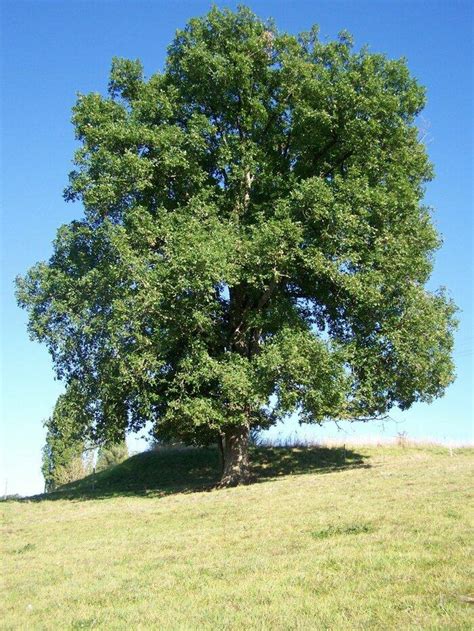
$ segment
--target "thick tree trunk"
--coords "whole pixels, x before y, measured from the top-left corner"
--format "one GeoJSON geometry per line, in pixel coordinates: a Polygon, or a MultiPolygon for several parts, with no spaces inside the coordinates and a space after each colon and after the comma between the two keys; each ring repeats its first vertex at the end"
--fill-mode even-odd
{"type": "Polygon", "coordinates": [[[236,486],[240,484],[248,484],[252,480],[249,458],[249,428],[241,425],[227,429],[224,434],[223,447],[224,464],[222,477],[219,486],[222,487],[229,487],[236,486]]]}

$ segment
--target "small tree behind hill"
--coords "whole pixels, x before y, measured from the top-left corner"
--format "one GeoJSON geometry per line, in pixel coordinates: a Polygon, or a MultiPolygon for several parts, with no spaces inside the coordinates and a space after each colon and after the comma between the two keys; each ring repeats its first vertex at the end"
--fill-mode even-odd
{"type": "Polygon", "coordinates": [[[77,416],[78,411],[75,407],[69,395],[66,393],[59,396],[54,408],[52,416],[44,423],[47,430],[46,441],[43,450],[42,472],[45,480],[45,491],[50,492],[62,485],[84,477],[89,472],[84,460],[84,442],[79,427],[77,416]]]}

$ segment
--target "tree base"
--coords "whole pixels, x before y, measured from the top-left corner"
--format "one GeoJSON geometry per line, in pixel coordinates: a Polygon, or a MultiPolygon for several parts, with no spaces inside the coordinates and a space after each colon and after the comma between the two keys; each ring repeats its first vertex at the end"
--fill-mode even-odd
{"type": "Polygon", "coordinates": [[[250,484],[253,480],[248,452],[249,432],[248,427],[241,426],[239,427],[232,427],[225,431],[222,437],[223,469],[222,477],[217,486],[219,488],[226,488],[235,487],[241,485],[250,484]]]}
{"type": "Polygon", "coordinates": [[[217,488],[229,488],[236,487],[242,485],[247,485],[252,484],[255,480],[254,474],[249,470],[245,472],[239,472],[239,474],[223,476],[217,485],[217,488]]]}

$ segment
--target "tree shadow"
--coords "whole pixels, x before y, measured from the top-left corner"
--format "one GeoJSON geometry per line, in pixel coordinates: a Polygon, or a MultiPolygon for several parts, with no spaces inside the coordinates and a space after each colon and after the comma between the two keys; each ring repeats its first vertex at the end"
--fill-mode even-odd
{"type": "Polygon", "coordinates": [[[344,447],[327,447],[318,446],[314,447],[258,447],[253,450],[253,469],[257,481],[262,481],[268,479],[274,479],[281,476],[314,473],[327,473],[354,468],[367,468],[371,466],[365,461],[368,457],[344,447]]]}
{"type": "MultiPolygon", "coordinates": [[[[215,488],[220,476],[219,454],[217,448],[169,447],[141,453],[131,457],[122,463],[63,486],[51,493],[25,498],[21,501],[37,501],[105,499],[123,496],[135,496],[158,497],[173,494],[209,491],[215,488]]],[[[255,482],[261,482],[289,475],[296,475],[310,473],[328,473],[358,467],[370,467],[365,461],[366,457],[346,448],[314,447],[295,448],[287,447],[254,447],[250,450],[255,482]]]]}

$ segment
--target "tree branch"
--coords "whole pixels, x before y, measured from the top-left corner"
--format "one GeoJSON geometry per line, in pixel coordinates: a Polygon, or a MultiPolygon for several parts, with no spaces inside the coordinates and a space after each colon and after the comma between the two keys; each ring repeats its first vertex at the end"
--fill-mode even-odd
{"type": "Polygon", "coordinates": [[[322,174],[321,175],[322,178],[325,178],[334,173],[335,170],[343,165],[346,160],[353,155],[354,151],[355,150],[347,150],[342,156],[332,167],[322,174]]]}

